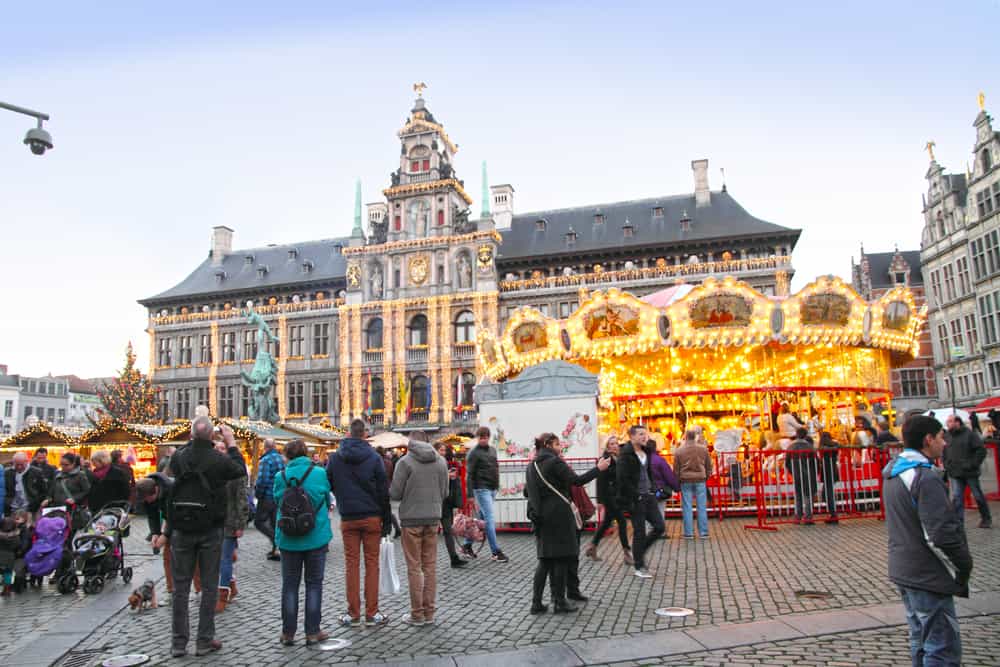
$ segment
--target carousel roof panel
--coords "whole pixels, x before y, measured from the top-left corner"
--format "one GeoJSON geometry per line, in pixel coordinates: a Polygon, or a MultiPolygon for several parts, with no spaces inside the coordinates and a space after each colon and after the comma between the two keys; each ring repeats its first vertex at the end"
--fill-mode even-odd
{"type": "Polygon", "coordinates": [[[801,231],[762,220],[750,214],[726,191],[712,191],[709,206],[697,207],[694,193],[526,213],[515,215],[509,230],[501,230],[502,242],[498,257],[499,261],[558,254],[655,245],[673,245],[712,239],[778,234],[797,238],[801,231]],[[576,233],[575,243],[569,247],[565,236],[571,231],[576,233]],[[691,221],[686,230],[680,223],[685,217],[691,221]],[[632,228],[631,236],[625,236],[626,221],[632,228]],[[537,224],[541,219],[545,221],[544,230],[537,224]],[[603,222],[595,222],[598,215],[603,215],[603,222]]]}

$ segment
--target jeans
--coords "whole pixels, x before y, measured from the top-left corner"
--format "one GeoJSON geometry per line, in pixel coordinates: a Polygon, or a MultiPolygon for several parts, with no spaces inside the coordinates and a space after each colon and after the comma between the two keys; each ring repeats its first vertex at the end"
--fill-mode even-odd
{"type": "Polygon", "coordinates": [[[234,566],[233,557],[238,545],[237,538],[233,537],[224,537],[222,544],[222,552],[220,564],[220,569],[219,588],[228,588],[234,577],[234,566]]]}
{"type": "Polygon", "coordinates": [[[665,533],[665,524],[663,515],[659,513],[655,496],[651,494],[646,494],[639,497],[631,511],[631,520],[633,528],[633,540],[632,553],[636,571],[645,568],[644,554],[647,546],[665,533]],[[655,527],[653,531],[647,538],[645,525],[647,520],[655,527]]]}
{"type": "Polygon", "coordinates": [[[432,621],[435,613],[437,532],[435,524],[422,526],[407,526],[402,528],[402,545],[407,568],[408,584],[411,606],[411,617],[417,620],[432,621]]]}
{"type": "Polygon", "coordinates": [[[708,536],[708,520],[707,487],[705,482],[681,482],[683,532],[685,536],[693,536],[693,516],[692,501],[697,500],[697,519],[699,535],[708,536]]]}
{"type": "Polygon", "coordinates": [[[272,550],[276,550],[275,537],[275,527],[277,507],[273,497],[264,497],[259,500],[257,510],[254,517],[254,524],[258,531],[267,536],[272,545],[272,550]]]}
{"type": "Polygon", "coordinates": [[[440,523],[445,542],[446,548],[451,560],[454,561],[458,559],[458,555],[456,551],[455,540],[451,533],[453,518],[453,507],[450,500],[446,498],[443,504],[442,511],[442,515],[440,523]]]}
{"type": "Polygon", "coordinates": [[[613,521],[617,523],[618,538],[623,549],[629,549],[626,522],[621,510],[616,505],[605,505],[603,517],[591,541],[596,546],[610,526],[613,521]]]}
{"type": "Polygon", "coordinates": [[[341,531],[344,548],[345,562],[345,580],[348,605],[348,614],[354,619],[360,618],[360,596],[361,592],[360,563],[363,548],[365,567],[364,589],[365,597],[365,616],[373,616],[378,613],[379,577],[379,562],[382,522],[378,516],[362,519],[341,521],[341,531]]]}
{"type": "Polygon", "coordinates": [[[282,589],[281,600],[282,634],[288,637],[293,637],[297,628],[299,593],[299,588],[304,569],[305,581],[305,631],[307,636],[319,635],[322,615],[322,597],[323,583],[328,547],[323,546],[312,550],[298,551],[281,550],[282,589]]]}
{"type": "Polygon", "coordinates": [[[815,482],[810,479],[800,479],[793,482],[794,492],[794,507],[795,517],[798,519],[812,520],[813,510],[813,504],[815,492],[815,482]]]}
{"type": "Polygon", "coordinates": [[[913,667],[948,667],[960,665],[962,652],[959,625],[952,596],[899,586],[907,617],[912,663],[913,667]]]}
{"type": "Polygon", "coordinates": [[[965,511],[964,502],[965,488],[968,486],[977,504],[982,522],[991,522],[991,514],[989,506],[980,485],[979,476],[975,477],[953,477],[949,479],[951,490],[953,506],[958,515],[960,521],[964,524],[965,511]]]}
{"type": "Polygon", "coordinates": [[[191,584],[196,565],[199,569],[203,590],[200,601],[198,630],[196,642],[198,648],[206,648],[215,636],[215,608],[218,595],[218,582],[222,540],[222,527],[202,533],[185,533],[177,529],[173,530],[170,540],[171,562],[174,584],[174,593],[172,597],[172,648],[185,649],[190,637],[189,616],[189,597],[191,584]]]}
{"type": "MultiPolygon", "coordinates": [[[[494,503],[496,494],[496,490],[478,488],[473,491],[475,500],[479,509],[478,513],[480,518],[485,522],[486,536],[490,546],[492,553],[496,554],[500,549],[497,542],[494,512],[494,503]]],[[[467,539],[466,544],[471,546],[472,541],[467,539]]]]}

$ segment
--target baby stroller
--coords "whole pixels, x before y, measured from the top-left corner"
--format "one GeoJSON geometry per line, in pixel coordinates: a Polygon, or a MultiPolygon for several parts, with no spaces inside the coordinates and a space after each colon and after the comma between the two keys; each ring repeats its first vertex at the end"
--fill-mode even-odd
{"type": "Polygon", "coordinates": [[[106,580],[112,579],[121,574],[123,581],[127,583],[132,579],[133,569],[124,565],[124,538],[129,532],[129,504],[126,500],[109,503],[97,511],[87,529],[76,534],[71,541],[71,562],[68,572],[59,579],[59,590],[64,593],[74,591],[79,584],[79,576],[83,576],[83,591],[87,594],[98,594],[103,590],[106,580]]]}
{"type": "Polygon", "coordinates": [[[60,591],[62,592],[61,578],[68,566],[69,558],[67,543],[70,533],[70,514],[64,506],[46,509],[36,523],[33,543],[25,557],[25,566],[32,586],[39,587],[44,577],[55,574],[60,583],[60,591]]]}

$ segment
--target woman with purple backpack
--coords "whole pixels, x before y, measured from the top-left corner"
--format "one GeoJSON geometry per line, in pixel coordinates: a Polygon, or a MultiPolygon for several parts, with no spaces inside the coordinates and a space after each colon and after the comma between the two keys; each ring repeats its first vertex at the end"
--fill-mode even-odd
{"type": "Polygon", "coordinates": [[[680,492],[680,484],[671,466],[657,451],[656,443],[651,437],[647,442],[645,448],[647,454],[656,498],[660,516],[663,517],[665,512],[665,504],[674,492],[680,492]]]}

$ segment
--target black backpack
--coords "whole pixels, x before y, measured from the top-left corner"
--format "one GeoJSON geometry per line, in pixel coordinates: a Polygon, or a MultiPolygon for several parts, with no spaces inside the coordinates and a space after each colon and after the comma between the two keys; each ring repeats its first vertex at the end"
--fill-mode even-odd
{"type": "Polygon", "coordinates": [[[203,472],[194,468],[189,456],[181,457],[179,474],[174,482],[170,503],[170,526],[183,532],[198,533],[206,532],[221,523],[224,519],[225,505],[220,503],[203,472]]]}
{"type": "Polygon", "coordinates": [[[304,536],[310,533],[316,525],[316,511],[307,493],[302,484],[308,477],[316,465],[311,462],[304,475],[299,479],[294,478],[288,479],[285,470],[281,471],[282,478],[285,482],[286,488],[281,500],[280,509],[281,517],[278,521],[278,526],[284,535],[296,537],[304,536]]]}

